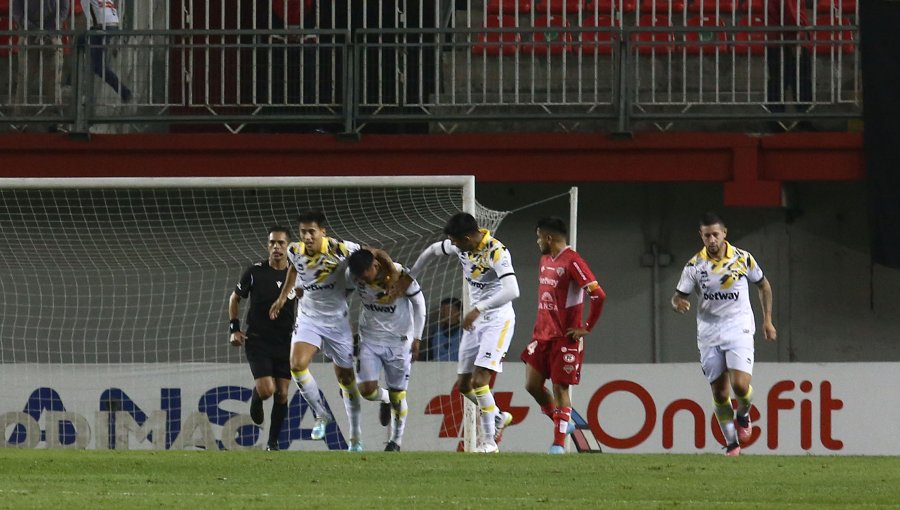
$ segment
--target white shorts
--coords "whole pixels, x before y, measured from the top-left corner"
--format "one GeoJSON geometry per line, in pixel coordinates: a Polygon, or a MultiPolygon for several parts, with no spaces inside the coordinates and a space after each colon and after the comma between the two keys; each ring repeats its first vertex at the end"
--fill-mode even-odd
{"type": "Polygon", "coordinates": [[[498,373],[502,373],[502,363],[512,339],[515,323],[515,313],[507,313],[500,315],[490,311],[476,319],[473,330],[464,330],[460,342],[458,367],[457,374],[465,374],[472,373],[476,365],[498,373]]]}
{"type": "Polygon", "coordinates": [[[410,343],[387,345],[366,343],[364,339],[360,344],[359,355],[359,367],[357,378],[358,382],[378,381],[382,368],[384,369],[384,377],[387,388],[395,390],[407,390],[411,369],[410,343]]]}
{"type": "Polygon", "coordinates": [[[709,383],[713,382],[728,370],[738,370],[752,375],[752,371],[754,360],[754,344],[752,335],[742,335],[738,338],[718,345],[700,347],[700,362],[702,371],[709,383]]]}
{"type": "Polygon", "coordinates": [[[318,324],[314,319],[301,315],[295,324],[291,341],[292,345],[299,342],[307,343],[315,346],[321,350],[325,356],[331,359],[335,365],[341,368],[353,368],[353,343],[352,334],[349,324],[345,321],[333,326],[326,326],[318,324]]]}

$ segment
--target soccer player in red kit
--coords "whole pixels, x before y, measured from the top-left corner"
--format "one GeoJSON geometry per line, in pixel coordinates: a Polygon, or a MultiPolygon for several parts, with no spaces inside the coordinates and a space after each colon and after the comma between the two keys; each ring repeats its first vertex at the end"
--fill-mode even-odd
{"type": "Polygon", "coordinates": [[[579,384],[583,357],[583,337],[591,331],[599,318],[606,295],[582,257],[567,244],[567,228],[564,221],[555,217],[548,217],[537,221],[537,244],[541,252],[538,294],[538,309],[532,341],[521,354],[521,360],[526,363],[526,388],[540,406],[543,413],[554,421],[554,438],[549,454],[565,453],[564,442],[570,426],[571,404],[568,386],[579,384]],[[590,305],[587,323],[583,322],[583,297],[585,292],[590,296],[590,305]],[[549,377],[554,391],[549,393],[544,384],[549,377]]]}

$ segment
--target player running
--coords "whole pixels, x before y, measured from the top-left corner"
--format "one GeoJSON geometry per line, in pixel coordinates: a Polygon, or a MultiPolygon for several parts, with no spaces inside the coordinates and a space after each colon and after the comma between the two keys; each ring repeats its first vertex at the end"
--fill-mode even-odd
{"type": "Polygon", "coordinates": [[[538,308],[532,340],[519,357],[526,363],[526,388],[540,406],[542,413],[553,420],[553,442],[549,450],[551,454],[565,454],[565,437],[573,431],[570,422],[572,409],[569,391],[570,385],[579,385],[584,352],[583,337],[592,331],[601,314],[606,295],[583,258],[567,244],[567,228],[563,220],[552,216],[538,220],[536,231],[538,248],[541,252],[538,294],[538,308]],[[583,297],[585,292],[591,298],[588,320],[583,324],[583,297]],[[545,385],[547,379],[551,380],[553,393],[548,392],[545,385]]]}

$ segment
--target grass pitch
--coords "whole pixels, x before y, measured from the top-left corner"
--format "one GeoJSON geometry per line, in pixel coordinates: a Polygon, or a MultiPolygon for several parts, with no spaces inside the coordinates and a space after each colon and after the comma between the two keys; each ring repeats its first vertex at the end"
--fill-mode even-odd
{"type": "Polygon", "coordinates": [[[563,508],[574,509],[609,508],[878,508],[900,507],[900,457],[800,457],[746,456],[735,459],[708,455],[634,455],[612,454],[550,456],[538,454],[483,455],[429,452],[373,453],[321,452],[187,452],[36,450],[0,449],[0,508],[62,508],[69,509],[138,508],[242,509],[247,508],[346,508],[356,510],[374,508],[563,508]]]}

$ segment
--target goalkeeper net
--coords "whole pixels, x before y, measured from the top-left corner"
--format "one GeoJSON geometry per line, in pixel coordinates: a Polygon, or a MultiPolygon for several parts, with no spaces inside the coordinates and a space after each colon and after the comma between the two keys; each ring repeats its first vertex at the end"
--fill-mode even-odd
{"type": "MultiPolygon", "coordinates": [[[[62,391],[83,386],[87,395],[69,395],[69,401],[82,399],[97,412],[98,394],[109,397],[109,389],[130,387],[138,371],[191,384],[253,386],[242,352],[227,343],[227,300],[244,268],[266,258],[267,229],[274,224],[288,227],[296,235],[296,214],[302,210],[321,210],[326,214],[329,235],[385,248],[395,260],[409,267],[425,246],[444,237],[441,230],[450,216],[463,209],[473,213],[484,227],[494,230],[505,214],[476,205],[472,177],[376,178],[142,179],[70,180],[5,179],[0,195],[0,261],[0,361],[4,388],[16,387],[21,392],[1,400],[0,414],[21,411],[40,421],[41,410],[68,411],[62,391]],[[97,392],[83,374],[72,376],[74,366],[95,371],[97,392]],[[62,405],[33,401],[36,391],[41,399],[57,395],[62,405]],[[220,374],[236,372],[240,380],[220,374]]],[[[463,289],[457,261],[449,257],[431,266],[420,280],[429,308],[427,332],[436,325],[438,303],[445,297],[462,298],[463,289]]],[[[447,363],[433,383],[448,393],[455,377],[455,363],[447,363]]],[[[25,425],[8,416],[4,424],[7,444],[18,429],[23,442],[25,425]]],[[[336,386],[329,369],[316,375],[323,387],[336,386]]],[[[101,399],[99,411],[118,410],[101,399]]],[[[238,403],[232,403],[234,413],[247,413],[238,403]]]]}

